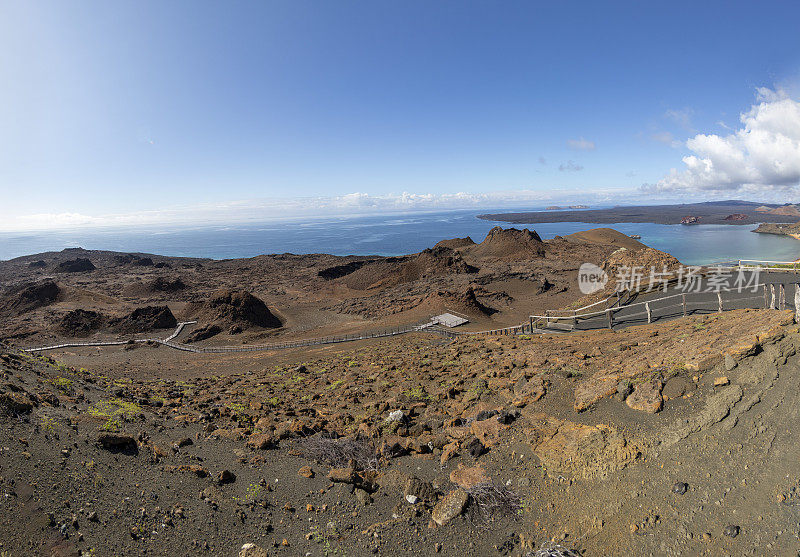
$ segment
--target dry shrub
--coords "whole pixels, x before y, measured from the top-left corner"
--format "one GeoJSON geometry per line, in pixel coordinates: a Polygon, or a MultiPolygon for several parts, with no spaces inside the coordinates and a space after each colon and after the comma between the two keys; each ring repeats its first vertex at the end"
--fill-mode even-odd
{"type": "Polygon", "coordinates": [[[364,470],[376,470],[378,466],[378,461],[376,449],[372,442],[362,439],[356,439],[345,437],[337,438],[327,433],[321,432],[301,440],[299,449],[306,458],[328,465],[334,468],[342,468],[354,463],[357,468],[364,470]]]}
{"type": "Polygon", "coordinates": [[[519,515],[522,509],[521,497],[514,491],[503,485],[499,485],[490,481],[477,484],[466,490],[470,499],[470,517],[473,521],[486,525],[495,519],[504,517],[516,519],[519,515]]]}

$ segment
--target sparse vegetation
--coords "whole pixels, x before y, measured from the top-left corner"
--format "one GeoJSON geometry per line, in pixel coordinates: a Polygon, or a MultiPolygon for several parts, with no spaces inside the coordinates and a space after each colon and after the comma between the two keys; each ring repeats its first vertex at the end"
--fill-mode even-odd
{"type": "Polygon", "coordinates": [[[141,414],[142,409],[138,404],[120,399],[113,399],[111,400],[101,401],[92,406],[88,411],[89,415],[93,417],[106,420],[102,427],[103,430],[110,431],[117,431],[121,427],[122,423],[131,421],[141,414]]]}
{"type": "Polygon", "coordinates": [[[346,467],[351,461],[356,463],[359,468],[366,470],[374,470],[378,468],[378,460],[375,446],[367,440],[345,437],[335,438],[325,433],[319,433],[303,439],[299,442],[299,448],[304,457],[334,467],[346,467]]]}
{"type": "Polygon", "coordinates": [[[489,523],[499,518],[514,518],[518,517],[523,508],[520,495],[506,486],[494,483],[489,481],[477,484],[466,490],[470,499],[470,512],[468,516],[476,523],[487,528],[489,523]]]}

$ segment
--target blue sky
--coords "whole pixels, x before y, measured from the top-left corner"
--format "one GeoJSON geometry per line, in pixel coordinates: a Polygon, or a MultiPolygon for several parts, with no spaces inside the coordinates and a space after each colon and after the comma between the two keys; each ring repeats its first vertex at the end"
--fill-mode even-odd
{"type": "Polygon", "coordinates": [[[800,144],[800,129],[794,128],[800,79],[800,5],[795,2],[391,2],[387,1],[185,2],[38,2],[0,1],[0,219],[10,228],[76,224],[110,224],[284,215],[290,212],[360,211],[476,205],[533,205],[552,201],[633,202],[712,197],[797,200],[793,148],[800,144]],[[743,139],[736,132],[759,131],[743,139]]]}

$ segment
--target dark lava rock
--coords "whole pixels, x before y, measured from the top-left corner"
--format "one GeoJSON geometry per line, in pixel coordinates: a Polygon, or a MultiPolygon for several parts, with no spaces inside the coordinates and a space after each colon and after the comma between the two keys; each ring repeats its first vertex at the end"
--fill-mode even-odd
{"type": "Polygon", "coordinates": [[[676,494],[680,494],[681,495],[686,493],[688,489],[688,484],[687,484],[683,482],[676,482],[672,487],[672,492],[676,494]]]}
{"type": "Polygon", "coordinates": [[[95,270],[96,268],[88,258],[75,258],[77,259],[62,262],[56,267],[56,272],[65,273],[87,272],[95,270]]]}
{"type": "Polygon", "coordinates": [[[496,410],[484,410],[479,412],[475,418],[476,421],[482,421],[498,415],[500,413],[496,410]]]}
{"type": "Polygon", "coordinates": [[[93,311],[80,309],[76,309],[69,312],[63,316],[58,326],[61,332],[69,336],[84,336],[102,327],[105,321],[105,317],[100,313],[93,311]]]}
{"type": "Polygon", "coordinates": [[[436,492],[431,483],[412,476],[407,481],[404,487],[404,495],[416,497],[418,499],[430,503],[436,503],[436,492]]]}
{"type": "Polygon", "coordinates": [[[737,536],[740,532],[740,527],[737,525],[728,525],[724,528],[723,533],[724,535],[733,538],[737,536]]]}
{"type": "Polygon", "coordinates": [[[29,263],[29,268],[43,268],[47,266],[46,262],[42,260],[38,260],[29,263]]]}
{"type": "Polygon", "coordinates": [[[176,292],[186,288],[186,284],[179,278],[157,277],[151,281],[148,285],[149,290],[156,292],[176,292]]]}
{"type": "Polygon", "coordinates": [[[172,328],[177,326],[177,321],[168,306],[146,306],[135,310],[127,316],[113,320],[112,324],[116,330],[120,332],[135,333],[146,332],[158,329],[172,328]]]}
{"type": "Polygon", "coordinates": [[[151,266],[155,265],[152,259],[148,257],[143,257],[145,258],[139,258],[134,261],[134,264],[138,266],[151,266]]]}
{"type": "Polygon", "coordinates": [[[59,296],[60,290],[57,284],[51,280],[47,280],[42,282],[34,284],[29,284],[22,286],[10,291],[4,298],[5,312],[9,312],[14,315],[21,315],[32,310],[49,305],[55,302],[59,296]]]}
{"type": "Polygon", "coordinates": [[[218,484],[223,484],[232,483],[236,481],[236,475],[231,471],[226,469],[220,472],[217,478],[218,484]]]}
{"type": "Polygon", "coordinates": [[[34,407],[33,403],[28,396],[20,392],[8,392],[4,393],[0,393],[0,414],[12,416],[16,416],[30,413],[34,407]]]}
{"type": "Polygon", "coordinates": [[[515,410],[513,411],[503,411],[497,415],[497,421],[504,425],[508,425],[512,423],[520,414],[519,410],[515,410]]]}
{"type": "Polygon", "coordinates": [[[477,458],[487,452],[486,447],[476,438],[470,442],[466,445],[465,449],[473,458],[477,458]]]}
{"type": "Polygon", "coordinates": [[[117,452],[128,451],[136,448],[136,441],[132,436],[124,434],[114,433],[103,433],[98,436],[98,444],[107,450],[117,452]]]}
{"type": "Polygon", "coordinates": [[[200,328],[195,331],[189,336],[187,338],[186,342],[189,343],[202,341],[212,337],[222,332],[222,328],[215,324],[211,324],[200,328]]]}

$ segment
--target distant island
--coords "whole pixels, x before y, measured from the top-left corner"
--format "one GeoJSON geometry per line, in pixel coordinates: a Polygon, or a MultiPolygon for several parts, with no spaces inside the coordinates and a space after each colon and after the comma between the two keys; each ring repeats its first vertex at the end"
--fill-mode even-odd
{"type": "MultiPolygon", "coordinates": [[[[574,222],[605,224],[630,223],[679,224],[708,224],[751,225],[763,223],[796,224],[800,219],[800,209],[794,205],[766,204],[737,200],[727,200],[686,204],[627,206],[617,206],[612,208],[584,210],[582,205],[572,206],[567,210],[561,207],[549,207],[544,211],[487,214],[479,215],[481,219],[519,224],[574,222]]],[[[768,232],[757,228],[756,232],[768,232]]],[[[770,230],[768,233],[781,233],[770,230]]]]}
{"type": "Polygon", "coordinates": [[[753,231],[758,233],[790,236],[797,239],[800,239],[800,223],[788,224],[762,223],[753,231]]]}

